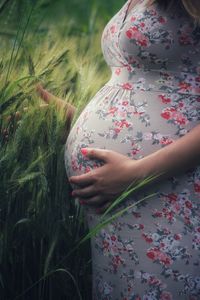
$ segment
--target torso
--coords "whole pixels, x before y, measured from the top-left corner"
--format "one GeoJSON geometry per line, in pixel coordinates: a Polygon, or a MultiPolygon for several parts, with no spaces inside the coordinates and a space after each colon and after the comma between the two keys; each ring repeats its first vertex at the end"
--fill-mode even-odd
{"type": "MultiPolygon", "coordinates": [[[[200,122],[200,38],[190,17],[181,11],[176,11],[172,14],[167,13],[156,3],[148,7],[145,6],[146,0],[140,0],[136,5],[129,0],[123,7],[110,21],[105,28],[102,37],[102,50],[106,61],[112,71],[111,78],[94,97],[83,111],[71,131],[66,144],[65,155],[66,170],[69,176],[84,173],[101,165],[100,161],[92,161],[82,156],[80,148],[91,147],[110,149],[121,153],[133,159],[139,159],[173,142],[188,132],[200,122]]],[[[200,166],[172,178],[159,185],[153,185],[149,191],[143,190],[125,200],[121,206],[126,207],[150,193],[156,192],[156,196],[140,205],[131,209],[97,234],[92,240],[93,277],[94,299],[103,300],[142,299],[159,300],[164,299],[183,300],[198,300],[200,293],[200,173],[200,166]]],[[[86,215],[90,229],[99,222],[99,218],[93,211],[87,210],[86,215]]]]}

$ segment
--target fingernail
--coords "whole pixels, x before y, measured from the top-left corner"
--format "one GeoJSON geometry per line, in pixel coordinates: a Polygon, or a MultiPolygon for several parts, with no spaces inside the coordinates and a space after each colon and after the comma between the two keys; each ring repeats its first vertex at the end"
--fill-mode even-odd
{"type": "Polygon", "coordinates": [[[87,155],[88,151],[86,148],[82,148],[81,151],[82,155],[85,156],[87,155]]]}

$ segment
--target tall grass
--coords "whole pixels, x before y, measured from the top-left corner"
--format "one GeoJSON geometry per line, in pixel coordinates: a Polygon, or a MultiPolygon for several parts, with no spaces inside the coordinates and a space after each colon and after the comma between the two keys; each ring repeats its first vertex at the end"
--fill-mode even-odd
{"type": "MultiPolygon", "coordinates": [[[[103,27],[106,22],[123,1],[89,1],[24,1],[11,0],[2,2],[0,8],[1,21],[0,76],[0,227],[0,294],[2,300],[25,299],[35,300],[74,299],[91,300],[91,270],[90,243],[89,238],[94,235],[100,227],[104,226],[116,216],[106,219],[108,211],[102,218],[102,222],[93,231],[88,232],[80,207],[71,199],[71,191],[65,171],[63,155],[64,149],[63,143],[64,117],[53,105],[39,109],[41,102],[35,91],[36,82],[40,82],[55,94],[78,106],[76,118],[85,105],[109,77],[109,71],[105,65],[100,48],[100,38],[103,27]]],[[[113,207],[122,200],[126,194],[114,202],[113,207]]]]}

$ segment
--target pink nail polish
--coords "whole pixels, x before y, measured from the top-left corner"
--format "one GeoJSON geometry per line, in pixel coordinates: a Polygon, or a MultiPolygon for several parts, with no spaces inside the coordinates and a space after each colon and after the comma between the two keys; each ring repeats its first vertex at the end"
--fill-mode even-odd
{"type": "Polygon", "coordinates": [[[85,156],[87,155],[88,151],[86,148],[82,148],[81,151],[82,155],[85,156]]]}

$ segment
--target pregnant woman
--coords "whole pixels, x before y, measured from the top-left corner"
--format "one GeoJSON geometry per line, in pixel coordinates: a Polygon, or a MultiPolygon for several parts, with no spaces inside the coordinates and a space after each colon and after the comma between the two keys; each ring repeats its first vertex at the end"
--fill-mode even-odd
{"type": "MultiPolygon", "coordinates": [[[[67,173],[74,188],[73,195],[84,205],[86,218],[91,229],[99,222],[100,215],[130,184],[156,174],[162,174],[157,180],[147,187],[127,197],[119,209],[130,205],[152,192],[156,195],[124,213],[100,231],[92,239],[93,283],[93,300],[155,300],[159,299],[166,300],[196,300],[200,299],[200,123],[200,30],[198,24],[200,17],[200,6],[198,0],[160,0],[155,1],[143,0],[129,0],[105,27],[102,37],[102,48],[105,59],[112,71],[111,79],[106,83],[85,108],[71,130],[66,143],[65,158],[67,173]]],[[[47,92],[41,90],[41,95],[49,101],[52,96],[47,92]]],[[[113,210],[110,215],[117,211],[113,210]]]]}

